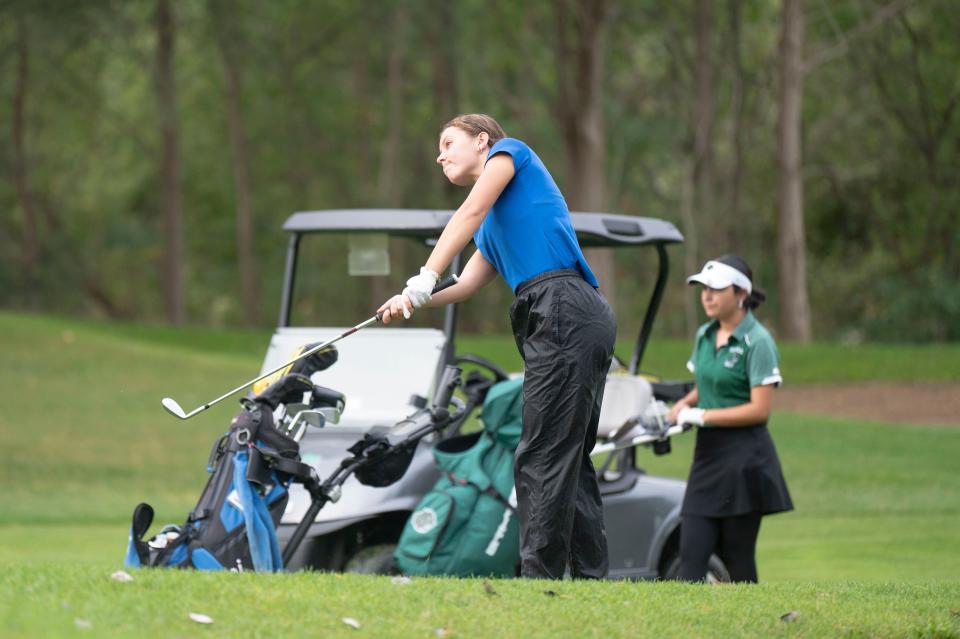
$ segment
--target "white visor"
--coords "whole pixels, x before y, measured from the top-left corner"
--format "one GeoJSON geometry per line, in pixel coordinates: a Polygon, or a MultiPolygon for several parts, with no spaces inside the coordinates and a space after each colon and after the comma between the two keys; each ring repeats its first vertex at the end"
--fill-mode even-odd
{"type": "Polygon", "coordinates": [[[687,284],[699,283],[713,289],[721,290],[734,284],[748,293],[752,293],[752,284],[749,278],[738,270],[726,264],[711,260],[706,263],[700,273],[687,278],[687,284]]]}

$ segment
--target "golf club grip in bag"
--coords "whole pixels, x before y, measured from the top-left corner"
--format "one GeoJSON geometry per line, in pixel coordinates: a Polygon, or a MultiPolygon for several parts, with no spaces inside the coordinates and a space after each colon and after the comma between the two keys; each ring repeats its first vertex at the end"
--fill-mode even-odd
{"type": "Polygon", "coordinates": [[[182,526],[168,525],[148,541],[142,539],[153,520],[153,508],[142,502],[134,511],[125,565],[129,567],[176,567],[206,570],[279,571],[283,566],[276,529],[288,501],[288,488],[291,481],[303,481],[310,476],[311,468],[299,462],[299,444],[275,429],[271,411],[259,402],[246,400],[245,409],[234,420],[229,431],[218,439],[211,452],[207,468],[211,475],[195,507],[182,526]]]}

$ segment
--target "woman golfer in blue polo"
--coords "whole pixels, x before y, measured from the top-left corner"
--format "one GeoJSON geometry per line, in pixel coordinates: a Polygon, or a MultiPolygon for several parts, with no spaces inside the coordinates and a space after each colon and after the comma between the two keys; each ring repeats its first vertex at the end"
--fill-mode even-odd
{"type": "Polygon", "coordinates": [[[688,277],[687,284],[701,284],[701,302],[709,321],[698,329],[688,367],[695,375],[696,387],[672,407],[669,421],[698,425],[694,458],[681,511],[680,579],[694,581],[704,580],[711,554],[717,553],[725,564],[733,581],[757,582],[755,550],[762,515],[792,510],[793,506],[782,472],[777,453],[767,428],[774,389],[782,382],[777,348],[768,331],[755,318],[752,312],[766,297],[753,284],[752,271],[740,256],[727,255],[707,262],[700,273],[688,277]]]}
{"type": "Polygon", "coordinates": [[[524,363],[522,436],[514,458],[522,577],[561,579],[568,564],[573,578],[600,578],[606,575],[608,563],[601,500],[596,474],[589,455],[595,443],[602,394],[613,351],[616,329],[614,317],[578,244],[564,198],[540,158],[522,141],[507,137],[500,125],[487,115],[460,115],[444,125],[440,135],[438,161],[447,180],[471,191],[449,221],[421,272],[408,280],[406,288],[380,307],[385,324],[397,317],[408,317],[418,308],[464,301],[500,274],[517,296],[510,309],[511,326],[524,363]],[[439,276],[472,239],[477,247],[455,285],[430,297],[439,276]]]}

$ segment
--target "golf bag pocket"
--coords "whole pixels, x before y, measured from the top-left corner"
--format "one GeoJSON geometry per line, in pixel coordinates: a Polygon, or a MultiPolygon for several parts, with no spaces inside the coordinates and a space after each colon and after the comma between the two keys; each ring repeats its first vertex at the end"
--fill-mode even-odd
{"type": "MultiPolygon", "coordinates": [[[[434,490],[426,496],[418,505],[417,509],[411,516],[407,526],[410,532],[405,531],[401,543],[404,549],[403,555],[418,562],[429,562],[436,552],[456,510],[455,497],[448,492],[434,490]]],[[[465,507],[459,510],[466,511],[465,507]]]]}

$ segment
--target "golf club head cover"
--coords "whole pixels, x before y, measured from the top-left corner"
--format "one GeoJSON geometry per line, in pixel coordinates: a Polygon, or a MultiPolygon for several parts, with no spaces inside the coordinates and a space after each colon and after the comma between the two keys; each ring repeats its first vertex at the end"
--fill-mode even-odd
{"type": "Polygon", "coordinates": [[[391,485],[397,481],[404,475],[412,460],[416,446],[391,445],[385,433],[372,431],[364,435],[363,439],[357,442],[347,450],[355,456],[350,462],[361,461],[362,465],[357,468],[354,473],[358,481],[362,484],[373,487],[383,487],[391,485]]]}
{"type": "Polygon", "coordinates": [[[293,402],[300,403],[305,392],[312,391],[314,386],[309,377],[305,375],[294,373],[290,373],[276,381],[254,398],[256,402],[266,405],[272,411],[276,409],[279,404],[285,404],[293,402]]]}
{"type": "MultiPolygon", "coordinates": [[[[288,374],[297,374],[309,377],[316,372],[324,370],[334,364],[338,358],[338,352],[335,345],[331,345],[301,360],[296,361],[271,375],[255,382],[252,388],[255,395],[261,394],[268,387],[288,374]]],[[[323,343],[317,342],[300,346],[290,357],[296,357],[323,343]]]]}
{"type": "Polygon", "coordinates": [[[140,502],[133,512],[127,553],[124,563],[125,567],[132,567],[149,566],[149,548],[143,538],[152,523],[154,516],[154,509],[148,504],[140,502]]]}
{"type": "MultiPolygon", "coordinates": [[[[331,345],[307,357],[294,363],[288,373],[303,375],[309,377],[314,373],[325,370],[334,364],[338,359],[338,351],[335,345],[331,345]]],[[[300,352],[305,352],[319,345],[320,341],[303,346],[300,352]]]]}
{"type": "Polygon", "coordinates": [[[316,408],[325,407],[336,408],[342,412],[345,405],[345,398],[344,394],[326,387],[316,385],[312,387],[312,395],[310,401],[310,408],[316,408]]]}

